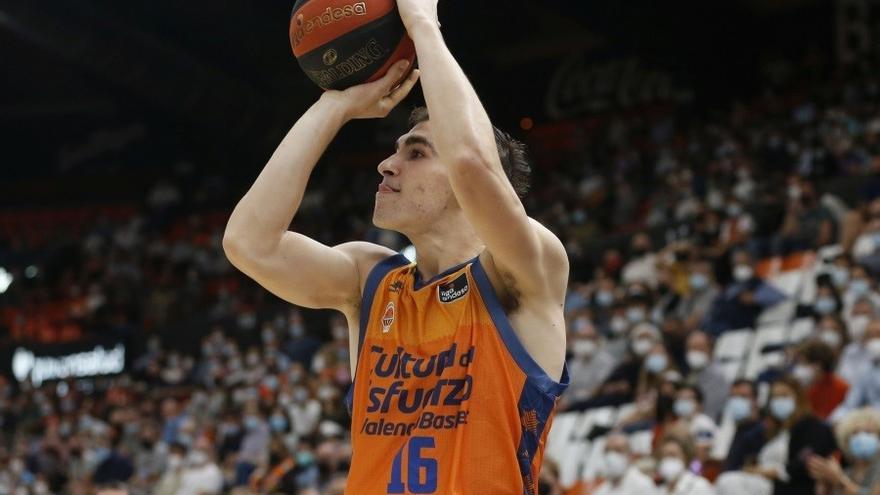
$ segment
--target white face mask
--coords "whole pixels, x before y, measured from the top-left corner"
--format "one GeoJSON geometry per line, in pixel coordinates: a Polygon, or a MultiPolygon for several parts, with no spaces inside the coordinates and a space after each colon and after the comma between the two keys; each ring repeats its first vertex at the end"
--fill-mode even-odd
{"type": "Polygon", "coordinates": [[[604,472],[608,478],[616,480],[622,477],[629,465],[629,460],[625,455],[615,451],[610,451],[605,454],[604,459],[604,472]]]}
{"type": "Polygon", "coordinates": [[[702,351],[688,351],[686,355],[686,359],[689,366],[694,370],[701,370],[707,366],[709,362],[709,358],[708,354],[702,351]]]}
{"type": "Polygon", "coordinates": [[[584,358],[586,357],[590,357],[594,355],[598,347],[595,341],[591,339],[580,339],[573,342],[572,347],[572,351],[575,356],[584,358]]]}
{"type": "Polygon", "coordinates": [[[190,465],[195,466],[199,466],[203,465],[208,462],[208,456],[204,451],[200,450],[193,450],[189,455],[187,460],[190,465]]]}
{"type": "Polygon", "coordinates": [[[733,276],[736,281],[742,282],[746,281],[752,278],[754,272],[752,267],[748,265],[736,265],[733,270],[733,276]]]}
{"type": "Polygon", "coordinates": [[[851,340],[859,341],[863,337],[867,326],[870,321],[870,317],[866,315],[858,315],[850,318],[849,323],[849,333],[851,340]]]}
{"type": "Polygon", "coordinates": [[[842,339],[839,333],[833,330],[822,330],[819,335],[820,340],[821,340],[830,346],[834,349],[838,349],[842,343],[842,339]]]}
{"type": "Polygon", "coordinates": [[[815,370],[811,367],[807,365],[801,364],[796,365],[792,371],[793,376],[804,386],[806,387],[810,386],[815,378],[815,370]]]}
{"type": "Polygon", "coordinates": [[[684,470],[684,462],[680,459],[672,457],[666,457],[661,460],[658,468],[658,472],[665,481],[670,482],[676,480],[684,470]]]}
{"type": "Polygon", "coordinates": [[[616,316],[611,319],[610,326],[611,330],[614,335],[621,335],[626,332],[626,331],[629,326],[629,324],[626,318],[620,316],[616,316]]]}
{"type": "Polygon", "coordinates": [[[643,356],[647,354],[654,346],[654,341],[650,339],[640,338],[635,339],[632,345],[633,352],[638,356],[643,356]]]}
{"type": "Polygon", "coordinates": [[[173,454],[168,457],[167,461],[167,465],[169,469],[176,469],[181,466],[183,460],[181,455],[173,454]]]}

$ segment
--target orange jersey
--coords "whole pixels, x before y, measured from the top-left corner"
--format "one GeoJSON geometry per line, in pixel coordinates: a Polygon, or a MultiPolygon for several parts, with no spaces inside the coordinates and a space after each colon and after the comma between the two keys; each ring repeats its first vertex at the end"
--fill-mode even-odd
{"type": "Polygon", "coordinates": [[[353,456],[346,493],[356,495],[419,494],[460,495],[535,495],[543,450],[557,400],[569,383],[566,369],[560,383],[550,378],[528,354],[514,332],[478,258],[448,270],[428,281],[421,281],[415,265],[399,254],[379,263],[369,275],[364,291],[360,317],[360,345],[354,382],[347,398],[352,417],[353,456]]]}

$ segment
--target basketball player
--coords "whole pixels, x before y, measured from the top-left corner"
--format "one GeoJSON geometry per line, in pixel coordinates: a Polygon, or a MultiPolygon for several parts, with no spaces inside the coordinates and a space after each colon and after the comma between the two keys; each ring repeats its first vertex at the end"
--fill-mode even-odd
{"type": "Polygon", "coordinates": [[[420,66],[395,90],[390,87],[405,74],[405,62],[397,63],[382,80],[341,91],[327,91],[295,124],[230,217],[222,244],[233,264],[276,295],[302,307],[338,309],[348,317],[354,382],[347,398],[352,415],[353,456],[346,493],[362,495],[395,494],[535,494],[544,445],[557,399],[567,385],[563,308],[568,272],[567,256],[560,241],[547,229],[527,216],[519,197],[528,168],[522,146],[493,127],[475,92],[443,41],[437,18],[436,0],[397,0],[401,16],[415,44],[420,66]],[[428,108],[414,111],[412,128],[397,140],[394,153],[379,164],[373,221],[378,227],[403,232],[416,247],[417,264],[384,247],[359,241],[329,247],[287,229],[299,206],[312,169],[340,128],[351,119],[385,117],[410,91],[420,77],[428,108]]]}

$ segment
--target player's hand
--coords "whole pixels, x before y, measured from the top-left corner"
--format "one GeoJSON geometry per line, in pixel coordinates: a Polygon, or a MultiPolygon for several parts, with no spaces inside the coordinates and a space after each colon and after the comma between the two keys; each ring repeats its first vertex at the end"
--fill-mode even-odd
{"type": "Polygon", "coordinates": [[[321,97],[334,100],[345,108],[345,112],[347,120],[356,119],[383,118],[405,98],[413,88],[419,77],[419,69],[414,69],[404,81],[395,87],[395,83],[403,77],[408,66],[408,61],[403,60],[394,64],[382,78],[373,82],[353,86],[342,91],[328,90],[321,97]]]}
{"type": "Polygon", "coordinates": [[[439,26],[437,10],[438,0],[397,0],[398,10],[404,25],[408,32],[412,32],[414,27],[421,22],[427,23],[430,26],[439,26]]]}

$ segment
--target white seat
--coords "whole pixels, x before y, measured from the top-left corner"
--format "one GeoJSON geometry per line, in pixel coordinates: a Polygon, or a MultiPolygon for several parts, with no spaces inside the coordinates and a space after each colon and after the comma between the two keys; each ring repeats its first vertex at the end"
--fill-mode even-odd
{"type": "Polygon", "coordinates": [[[803,270],[790,270],[773,276],[767,281],[772,285],[790,297],[792,297],[796,295],[802,283],[803,277],[803,270]]]}
{"type": "Polygon", "coordinates": [[[584,461],[581,467],[580,479],[586,481],[593,481],[603,473],[604,465],[604,453],[606,437],[602,436],[593,441],[589,452],[583,460],[584,461]]]}
{"type": "Polygon", "coordinates": [[[786,322],[790,321],[795,313],[797,304],[795,300],[788,299],[766,309],[758,317],[757,322],[759,326],[773,323],[786,322]]]}
{"type": "Polygon", "coordinates": [[[776,350],[770,351],[766,349],[770,346],[778,346],[782,348],[786,342],[786,325],[767,325],[759,328],[755,335],[755,339],[745,367],[745,377],[749,379],[754,379],[771,364],[777,363],[781,356],[784,360],[784,352],[781,350],[776,350]]]}
{"type": "Polygon", "coordinates": [[[564,449],[569,441],[571,432],[575,424],[583,413],[577,412],[566,412],[557,414],[554,419],[550,430],[548,434],[545,453],[547,457],[555,462],[559,463],[563,456],[564,449]]]}
{"type": "Polygon", "coordinates": [[[747,355],[754,337],[754,332],[751,328],[725,332],[716,340],[714,352],[714,360],[723,362],[728,359],[741,359],[747,355]]]}
{"type": "Polygon", "coordinates": [[[645,430],[634,433],[630,435],[630,443],[631,451],[636,455],[650,456],[652,453],[652,442],[653,432],[650,430],[645,430]]]}

